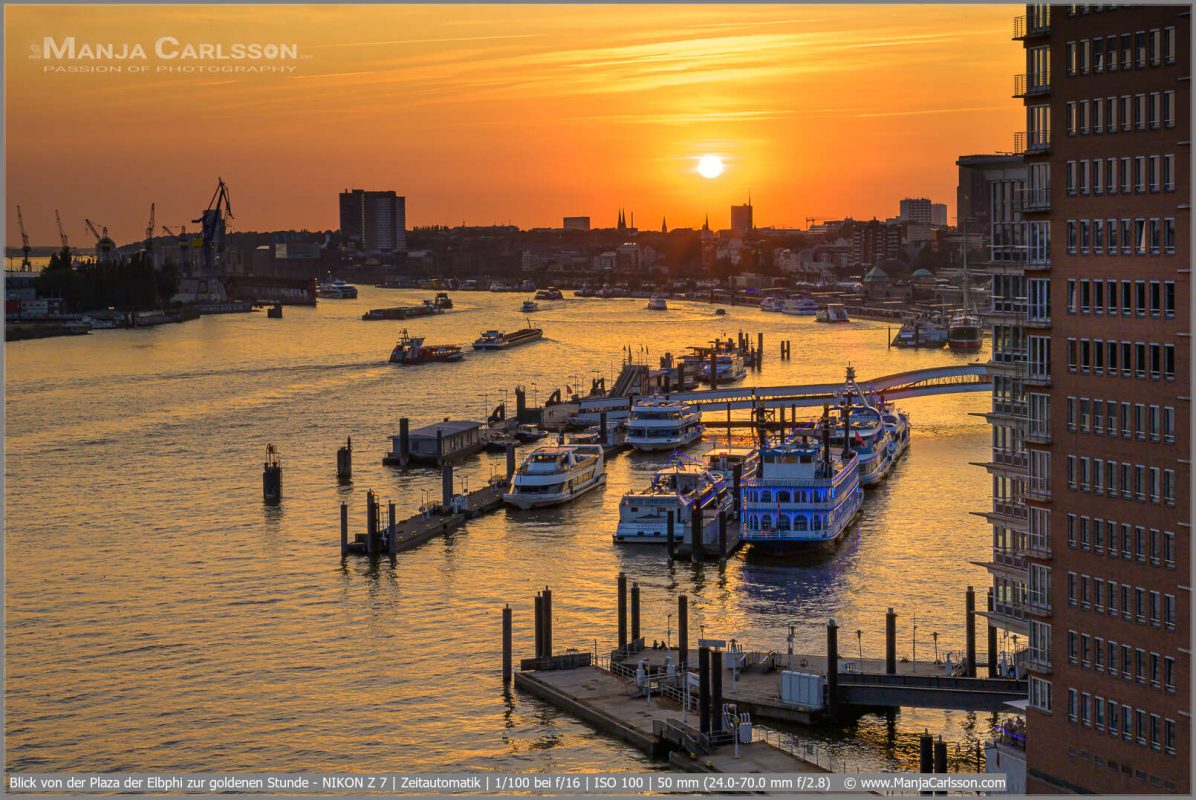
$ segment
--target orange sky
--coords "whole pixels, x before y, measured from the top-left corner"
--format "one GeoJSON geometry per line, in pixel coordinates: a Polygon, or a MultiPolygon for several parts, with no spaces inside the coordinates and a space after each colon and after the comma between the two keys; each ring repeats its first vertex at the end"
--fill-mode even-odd
{"type": "Polygon", "coordinates": [[[729,205],[752,193],[758,225],[804,226],[805,216],[894,217],[900,197],[925,195],[949,205],[953,221],[957,155],[1008,150],[1023,115],[1010,94],[1023,50],[1009,38],[1019,6],[503,6],[141,6],[6,6],[6,242],[17,243],[15,204],[21,204],[33,244],[55,243],[54,208],[59,208],[72,242],[85,243],[83,217],[107,226],[121,243],[142,237],[151,200],[160,224],[188,223],[206,205],[220,175],[231,185],[235,230],[337,227],[337,192],[346,187],[394,189],[406,195],[409,225],[510,222],[524,227],[558,225],[563,215],[591,215],[595,225],[613,225],[618,206],[635,212],[639,227],[699,226],[706,212],[715,228],[729,225],[729,205]],[[163,74],[155,70],[183,63],[158,59],[152,46],[163,35],[191,43],[277,42],[298,44],[299,61],[229,63],[293,65],[291,74],[163,74]],[[54,74],[30,49],[73,35],[78,42],[142,43],[147,60],[75,62],[146,67],[139,74],[54,74]],[[696,159],[707,152],[722,155],[728,169],[714,181],[695,174],[696,159]]]}

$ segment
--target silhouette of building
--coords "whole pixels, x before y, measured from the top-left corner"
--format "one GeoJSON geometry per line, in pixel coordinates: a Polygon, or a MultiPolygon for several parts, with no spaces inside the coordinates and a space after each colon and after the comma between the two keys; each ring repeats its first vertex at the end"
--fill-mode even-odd
{"type": "Polygon", "coordinates": [[[345,240],[366,252],[383,253],[406,251],[405,197],[399,196],[393,191],[369,191],[354,189],[340,193],[340,231],[345,240]]]}

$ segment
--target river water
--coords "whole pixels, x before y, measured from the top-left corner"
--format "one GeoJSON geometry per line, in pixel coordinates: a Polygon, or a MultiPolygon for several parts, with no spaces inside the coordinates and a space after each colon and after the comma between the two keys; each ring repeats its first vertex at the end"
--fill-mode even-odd
{"type": "MultiPolygon", "coordinates": [[[[610,462],[608,486],[559,509],[489,514],[446,538],[373,566],[364,558],[339,559],[338,506],[347,500],[354,529],[364,528],[364,493],[371,487],[407,515],[440,486],[438,472],[382,467],[381,458],[403,415],[420,425],[446,416],[478,418],[522,382],[534,402],[565,383],[587,387],[591,378],[616,372],[623,346],[650,359],[738,331],[765,332],[766,364],[746,384],[771,385],[840,380],[849,361],[863,378],[969,359],[952,353],[888,349],[886,324],[858,321],[841,327],[739,307],[718,318],[709,304],[673,301],[666,313],[646,311],[644,299],[541,302],[542,342],[500,353],[469,353],[462,364],[398,368],[385,360],[403,325],[434,343],[468,343],[483,329],[521,327],[520,294],[459,293],[449,314],[405,322],[361,322],[364,309],[418,301],[430,293],[362,288],[360,299],[287,309],[283,321],[259,313],[208,317],[183,324],[9,344],[6,350],[7,768],[11,770],[634,770],[651,766],[639,753],[532,699],[503,689],[500,676],[500,608],[509,601],[515,610],[516,654],[531,651],[531,597],[546,584],[553,588],[556,649],[606,647],[615,639],[615,578],[620,569],[642,586],[644,636],[664,640],[678,593],[690,595],[692,631],[784,652],[789,624],[795,626],[797,652],[822,652],[826,618],[838,620],[844,654],[882,655],[884,608],[898,610],[898,656],[931,655],[936,631],[940,653],[963,648],[964,586],[975,585],[982,603],[991,535],[974,512],[988,505],[989,478],[970,463],[987,459],[986,393],[948,395],[905,401],[914,429],[912,449],[883,487],[869,492],[858,531],[831,557],[765,568],[739,554],[726,565],[668,565],[662,549],[619,549],[610,543],[621,493],[646,482],[665,457],[622,454],[610,462]],[[261,462],[268,442],[282,452],[284,501],[276,510],[261,502],[261,462]],[[335,450],[350,434],[354,443],[354,483],[345,489],[334,481],[335,450]],[[792,361],[776,359],[781,338],[792,340],[792,361]]],[[[847,731],[797,731],[855,768],[917,764],[915,733],[928,729],[960,743],[986,731],[992,715],[904,710],[893,720],[867,716],[847,731]]],[[[481,455],[458,471],[476,487],[501,466],[502,456],[481,455]]]]}

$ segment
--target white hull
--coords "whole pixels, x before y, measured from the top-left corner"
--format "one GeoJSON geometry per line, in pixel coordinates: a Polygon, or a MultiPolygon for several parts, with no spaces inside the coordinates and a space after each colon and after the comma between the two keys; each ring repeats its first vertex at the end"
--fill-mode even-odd
{"type": "Polygon", "coordinates": [[[579,496],[592,489],[605,484],[606,480],[606,472],[603,472],[574,484],[572,488],[562,492],[550,494],[535,494],[515,492],[505,493],[502,498],[505,502],[522,510],[545,507],[567,503],[579,496]]]}
{"type": "Polygon", "coordinates": [[[686,446],[701,439],[704,429],[698,428],[688,433],[676,436],[644,438],[633,437],[629,435],[627,441],[634,449],[647,452],[666,450],[686,446]]]}

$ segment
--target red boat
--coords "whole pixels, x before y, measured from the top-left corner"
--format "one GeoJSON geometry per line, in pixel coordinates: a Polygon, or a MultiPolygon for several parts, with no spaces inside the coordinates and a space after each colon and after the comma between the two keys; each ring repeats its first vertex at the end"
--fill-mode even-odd
{"type": "Polygon", "coordinates": [[[405,328],[390,356],[389,362],[408,365],[438,362],[453,362],[462,360],[464,355],[460,346],[456,345],[425,345],[423,337],[411,337],[405,328]]]}

